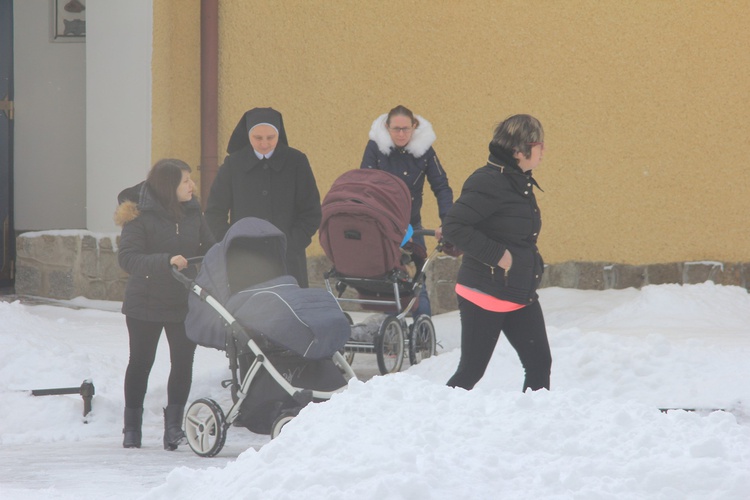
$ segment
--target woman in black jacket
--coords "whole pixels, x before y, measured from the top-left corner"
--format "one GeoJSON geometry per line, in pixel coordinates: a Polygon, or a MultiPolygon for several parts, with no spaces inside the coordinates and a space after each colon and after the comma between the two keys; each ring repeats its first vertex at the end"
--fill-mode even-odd
{"type": "Polygon", "coordinates": [[[456,287],[462,324],[461,355],[458,369],[448,382],[449,386],[470,389],[483,377],[501,331],[517,352],[525,371],[524,391],[550,387],[551,356],[543,315],[536,291],[541,280],[544,264],[537,248],[537,240],[541,225],[541,217],[533,190],[536,183],[531,172],[542,160],[544,149],[544,135],[541,123],[530,115],[514,115],[499,124],[490,143],[488,163],[474,172],[465,182],[460,196],[444,219],[443,228],[445,238],[464,252],[456,287]]]}
{"type": "Polygon", "coordinates": [[[221,240],[231,224],[243,218],[252,216],[269,221],[287,236],[287,250],[286,261],[289,274],[295,277],[301,287],[308,287],[307,265],[305,252],[321,222],[320,196],[314,176],[306,155],[295,149],[289,147],[281,113],[271,108],[254,108],[243,115],[230,138],[227,148],[228,155],[219,169],[211,188],[205,212],[206,219],[216,239],[221,240]]]}
{"type": "Polygon", "coordinates": [[[186,337],[184,321],[187,313],[188,290],[171,275],[172,265],[181,271],[187,267],[187,258],[202,255],[215,241],[203,218],[200,205],[193,195],[195,185],[190,176],[190,167],[181,160],[165,159],[154,164],[145,183],[125,191],[117,198],[121,202],[115,214],[115,221],[123,227],[118,250],[118,260],[121,268],[129,274],[122,311],[125,315],[129,334],[130,355],[124,383],[125,402],[123,447],[140,449],[143,406],[150,372],[153,365],[160,336],[163,328],[169,343],[171,366],[167,390],[168,403],[164,411],[164,449],[173,450],[185,442],[185,435],[181,428],[182,416],[190,392],[195,344],[186,337]]]}

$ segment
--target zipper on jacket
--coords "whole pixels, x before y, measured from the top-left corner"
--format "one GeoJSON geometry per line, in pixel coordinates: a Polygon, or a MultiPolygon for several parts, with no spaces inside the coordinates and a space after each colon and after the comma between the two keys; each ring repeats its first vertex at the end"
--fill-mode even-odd
{"type": "Polygon", "coordinates": [[[175,223],[176,229],[176,234],[179,235],[179,223],[175,223]]]}
{"type": "Polygon", "coordinates": [[[413,183],[413,185],[416,185],[417,183],[425,173],[420,171],[420,172],[417,177],[413,183]]]}
{"type": "Polygon", "coordinates": [[[439,161],[437,156],[435,155],[433,158],[436,165],[438,169],[438,172],[442,175],[444,175],[444,172],[439,161]]]}
{"type": "MultiPolygon", "coordinates": [[[[504,273],[504,283],[506,287],[508,284],[509,268],[507,269],[503,269],[504,273]]],[[[491,272],[491,278],[494,283],[495,279],[495,266],[484,264],[486,265],[490,268],[491,272]]]]}

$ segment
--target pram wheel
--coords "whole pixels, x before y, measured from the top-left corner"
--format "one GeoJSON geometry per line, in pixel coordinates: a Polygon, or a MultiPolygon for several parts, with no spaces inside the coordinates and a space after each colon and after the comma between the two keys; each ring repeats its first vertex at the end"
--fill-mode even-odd
{"type": "Polygon", "coordinates": [[[225,444],[227,431],[224,414],[219,405],[213,399],[203,398],[193,402],[188,409],[185,419],[185,431],[190,448],[198,455],[204,457],[212,457],[219,453],[225,444]]]}
{"type": "Polygon", "coordinates": [[[281,432],[284,426],[297,416],[301,408],[295,408],[282,411],[281,413],[275,420],[272,426],[271,439],[275,439],[281,432]]]}
{"type": "Polygon", "coordinates": [[[436,338],[434,326],[429,316],[425,315],[419,315],[415,320],[412,326],[409,337],[409,356],[410,364],[414,365],[430,357],[435,353],[436,343],[436,338]]]}
{"type": "Polygon", "coordinates": [[[398,372],[401,368],[403,362],[404,352],[404,330],[400,320],[395,315],[388,315],[380,326],[379,330],[374,340],[374,344],[378,366],[382,375],[398,372]]]}

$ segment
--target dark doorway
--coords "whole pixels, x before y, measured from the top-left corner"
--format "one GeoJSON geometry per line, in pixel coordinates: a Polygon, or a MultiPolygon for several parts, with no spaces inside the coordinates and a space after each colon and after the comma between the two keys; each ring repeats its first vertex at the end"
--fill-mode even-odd
{"type": "Polygon", "coordinates": [[[10,287],[14,282],[15,239],[13,219],[13,0],[0,0],[0,287],[10,287]]]}

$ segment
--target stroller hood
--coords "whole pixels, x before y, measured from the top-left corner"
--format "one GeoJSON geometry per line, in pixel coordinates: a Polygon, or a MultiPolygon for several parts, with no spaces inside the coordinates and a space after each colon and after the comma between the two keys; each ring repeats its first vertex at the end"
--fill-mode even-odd
{"type": "Polygon", "coordinates": [[[337,271],[345,275],[366,278],[381,276],[400,265],[401,252],[400,248],[409,227],[411,208],[411,195],[409,189],[401,179],[387,172],[374,169],[360,169],[346,172],[335,181],[322,203],[322,218],[319,234],[321,246],[337,271]]]}
{"type": "Polygon", "coordinates": [[[221,303],[226,304],[232,294],[287,273],[285,261],[286,247],[286,237],[282,231],[269,222],[262,219],[247,217],[236,222],[229,228],[222,241],[209,249],[204,258],[196,283],[205,289],[221,303]]]}
{"type": "MultiPolygon", "coordinates": [[[[232,225],[221,242],[213,246],[206,254],[195,282],[223,306],[251,337],[258,335],[274,343],[310,359],[329,357],[344,345],[350,334],[349,324],[334,297],[324,289],[301,289],[294,278],[286,274],[284,259],[286,244],[285,235],[271,223],[257,218],[244,218],[232,225]]],[[[217,310],[195,293],[190,293],[188,301],[189,309],[185,324],[188,338],[199,345],[225,350],[231,330],[217,310]]]]}

